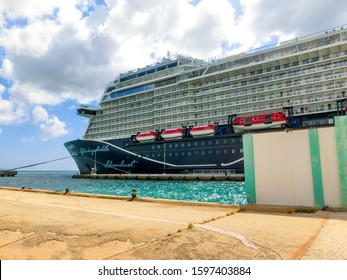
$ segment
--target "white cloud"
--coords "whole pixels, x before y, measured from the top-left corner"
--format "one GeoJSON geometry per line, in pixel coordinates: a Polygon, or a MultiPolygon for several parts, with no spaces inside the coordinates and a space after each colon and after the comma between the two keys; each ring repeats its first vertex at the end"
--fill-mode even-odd
{"type": "Polygon", "coordinates": [[[13,66],[14,68],[13,64],[9,59],[5,58],[2,62],[2,67],[0,69],[0,76],[4,77],[5,79],[9,79],[13,77],[14,75],[14,71],[13,66]]]}
{"type": "Polygon", "coordinates": [[[43,0],[36,0],[32,1],[22,0],[4,0],[0,2],[0,23],[6,19],[16,19],[20,18],[24,19],[24,18],[30,21],[41,18],[43,16],[52,13],[55,7],[57,7],[60,1],[62,3],[69,0],[49,0],[51,1],[43,0]]]}
{"type": "Polygon", "coordinates": [[[48,120],[49,119],[48,112],[41,106],[37,106],[33,109],[32,114],[32,115],[34,123],[44,122],[48,120]]]}
{"type": "Polygon", "coordinates": [[[28,104],[39,105],[56,105],[68,99],[75,99],[82,103],[98,100],[106,84],[120,72],[153,63],[153,57],[160,58],[166,55],[167,50],[205,58],[220,53],[220,44],[224,39],[223,30],[230,30],[233,24],[233,10],[226,0],[215,1],[203,0],[194,8],[187,0],[169,1],[150,0],[146,1],[129,1],[107,2],[108,7],[93,4],[94,10],[86,17],[82,19],[82,10],[87,11],[87,4],[94,1],[52,1],[49,5],[37,0],[26,10],[28,3],[18,0],[15,5],[9,0],[0,5],[0,10],[6,11],[3,15],[13,20],[26,17],[29,21],[24,25],[16,25],[0,33],[0,45],[4,46],[7,55],[4,61],[2,75],[14,82],[10,90],[12,95],[11,100],[18,99],[28,104]],[[224,9],[224,15],[220,13],[224,9]],[[226,9],[231,13],[225,13],[226,9]],[[21,7],[15,8],[23,3],[21,7]]]}
{"type": "Polygon", "coordinates": [[[290,1],[280,0],[240,0],[245,11],[240,26],[240,30],[243,30],[245,35],[252,37],[253,43],[269,41],[271,36],[275,36],[283,40],[297,36],[301,36],[338,26],[346,23],[347,9],[347,2],[336,0],[323,0],[318,2],[315,0],[294,0],[290,1]]]}
{"type": "Polygon", "coordinates": [[[14,123],[22,122],[26,120],[27,120],[27,107],[25,104],[21,103],[17,103],[6,100],[1,99],[1,95],[0,97],[0,125],[8,125],[14,123]]]}
{"type": "Polygon", "coordinates": [[[53,116],[53,117],[49,119],[44,123],[40,125],[41,139],[41,140],[46,141],[50,139],[57,138],[66,135],[68,132],[66,128],[66,124],[65,123],[60,121],[56,116],[53,116]]]}

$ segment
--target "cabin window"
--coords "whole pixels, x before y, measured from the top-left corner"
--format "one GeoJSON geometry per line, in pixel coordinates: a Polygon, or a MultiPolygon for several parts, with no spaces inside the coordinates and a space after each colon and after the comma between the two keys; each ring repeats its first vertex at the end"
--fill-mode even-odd
{"type": "Polygon", "coordinates": [[[232,154],[236,153],[236,151],[237,150],[233,149],[231,150],[232,154]]]}
{"type": "Polygon", "coordinates": [[[181,147],[183,148],[185,146],[184,143],[181,143],[181,147]]]}
{"type": "Polygon", "coordinates": [[[201,146],[205,146],[205,142],[203,140],[201,143],[201,146]]]}
{"type": "Polygon", "coordinates": [[[212,150],[209,150],[208,153],[210,155],[212,155],[213,154],[212,150]]]}
{"type": "Polygon", "coordinates": [[[155,154],[151,154],[153,155],[150,157],[155,158],[155,154]]]}
{"type": "Polygon", "coordinates": [[[216,140],[215,143],[217,146],[219,144],[219,140],[216,140]]]}
{"type": "Polygon", "coordinates": [[[155,145],[152,145],[152,150],[156,149],[155,148],[155,145]]]}
{"type": "Polygon", "coordinates": [[[159,154],[158,152],[157,157],[160,158],[161,156],[160,152],[159,154]]]}
{"type": "Polygon", "coordinates": [[[181,156],[184,157],[185,156],[185,152],[181,152],[181,156]]]}
{"type": "Polygon", "coordinates": [[[243,154],[243,148],[240,149],[240,154],[243,154]]]}
{"type": "Polygon", "coordinates": [[[175,152],[175,156],[177,157],[178,156],[178,152],[175,152]]]}
{"type": "Polygon", "coordinates": [[[201,155],[204,156],[205,155],[205,151],[201,151],[201,155]]]}
{"type": "Polygon", "coordinates": [[[169,148],[172,148],[173,147],[172,144],[169,144],[169,148]]]}
{"type": "Polygon", "coordinates": [[[167,154],[169,155],[167,156],[172,157],[172,153],[171,152],[167,154]]]}
{"type": "Polygon", "coordinates": [[[177,142],[175,145],[175,149],[176,148],[179,146],[177,142]]]}
{"type": "Polygon", "coordinates": [[[224,139],[223,142],[223,144],[227,144],[228,143],[227,139],[224,139]]]}
{"type": "Polygon", "coordinates": [[[228,154],[228,150],[225,149],[224,152],[225,155],[228,154]]]}
{"type": "Polygon", "coordinates": [[[198,146],[198,143],[196,142],[195,141],[194,146],[198,146]]]}
{"type": "Polygon", "coordinates": [[[186,146],[191,147],[191,143],[190,142],[186,144],[188,145],[186,146]]]}
{"type": "Polygon", "coordinates": [[[188,156],[191,156],[193,154],[190,152],[191,151],[187,152],[188,156]]]}
{"type": "Polygon", "coordinates": [[[220,154],[220,150],[216,150],[215,152],[217,156],[218,155],[220,154]]]}
{"type": "Polygon", "coordinates": [[[212,141],[210,139],[208,142],[209,147],[210,146],[212,145],[212,141]]]}

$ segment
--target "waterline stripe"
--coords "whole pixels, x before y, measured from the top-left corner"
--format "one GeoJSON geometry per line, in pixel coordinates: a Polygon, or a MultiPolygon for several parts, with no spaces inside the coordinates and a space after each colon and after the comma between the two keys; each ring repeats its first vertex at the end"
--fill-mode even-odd
{"type": "Polygon", "coordinates": [[[245,186],[247,199],[248,204],[255,204],[256,202],[256,191],[255,180],[254,159],[253,138],[253,134],[246,134],[242,136],[243,138],[244,163],[245,182],[245,186]]]}
{"type": "Polygon", "coordinates": [[[314,200],[314,206],[317,207],[323,208],[324,206],[324,196],[323,192],[322,173],[321,169],[320,150],[319,142],[318,131],[317,129],[310,129],[309,132],[310,153],[312,173],[313,188],[314,200]]]}

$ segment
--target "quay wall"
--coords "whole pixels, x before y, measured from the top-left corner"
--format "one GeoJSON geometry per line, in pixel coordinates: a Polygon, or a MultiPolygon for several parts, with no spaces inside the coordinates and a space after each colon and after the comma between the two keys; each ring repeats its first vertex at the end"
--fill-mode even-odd
{"type": "Polygon", "coordinates": [[[277,132],[247,134],[243,135],[245,170],[245,182],[248,204],[260,204],[313,207],[322,208],[326,206],[336,208],[347,208],[347,116],[339,116],[334,118],[335,126],[331,127],[296,130],[277,132]]]}

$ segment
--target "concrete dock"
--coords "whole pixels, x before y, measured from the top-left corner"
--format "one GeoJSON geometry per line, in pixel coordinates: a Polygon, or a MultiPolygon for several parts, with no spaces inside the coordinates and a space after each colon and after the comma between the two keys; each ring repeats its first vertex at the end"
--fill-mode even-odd
{"type": "Polygon", "coordinates": [[[70,193],[65,194],[56,192],[8,188],[0,187],[0,260],[25,260],[29,259],[50,260],[155,260],[262,260],[347,260],[346,234],[347,230],[347,212],[331,211],[307,211],[293,207],[259,206],[252,205],[245,207],[232,206],[209,203],[188,203],[170,200],[138,199],[131,201],[126,197],[70,193]]]}

